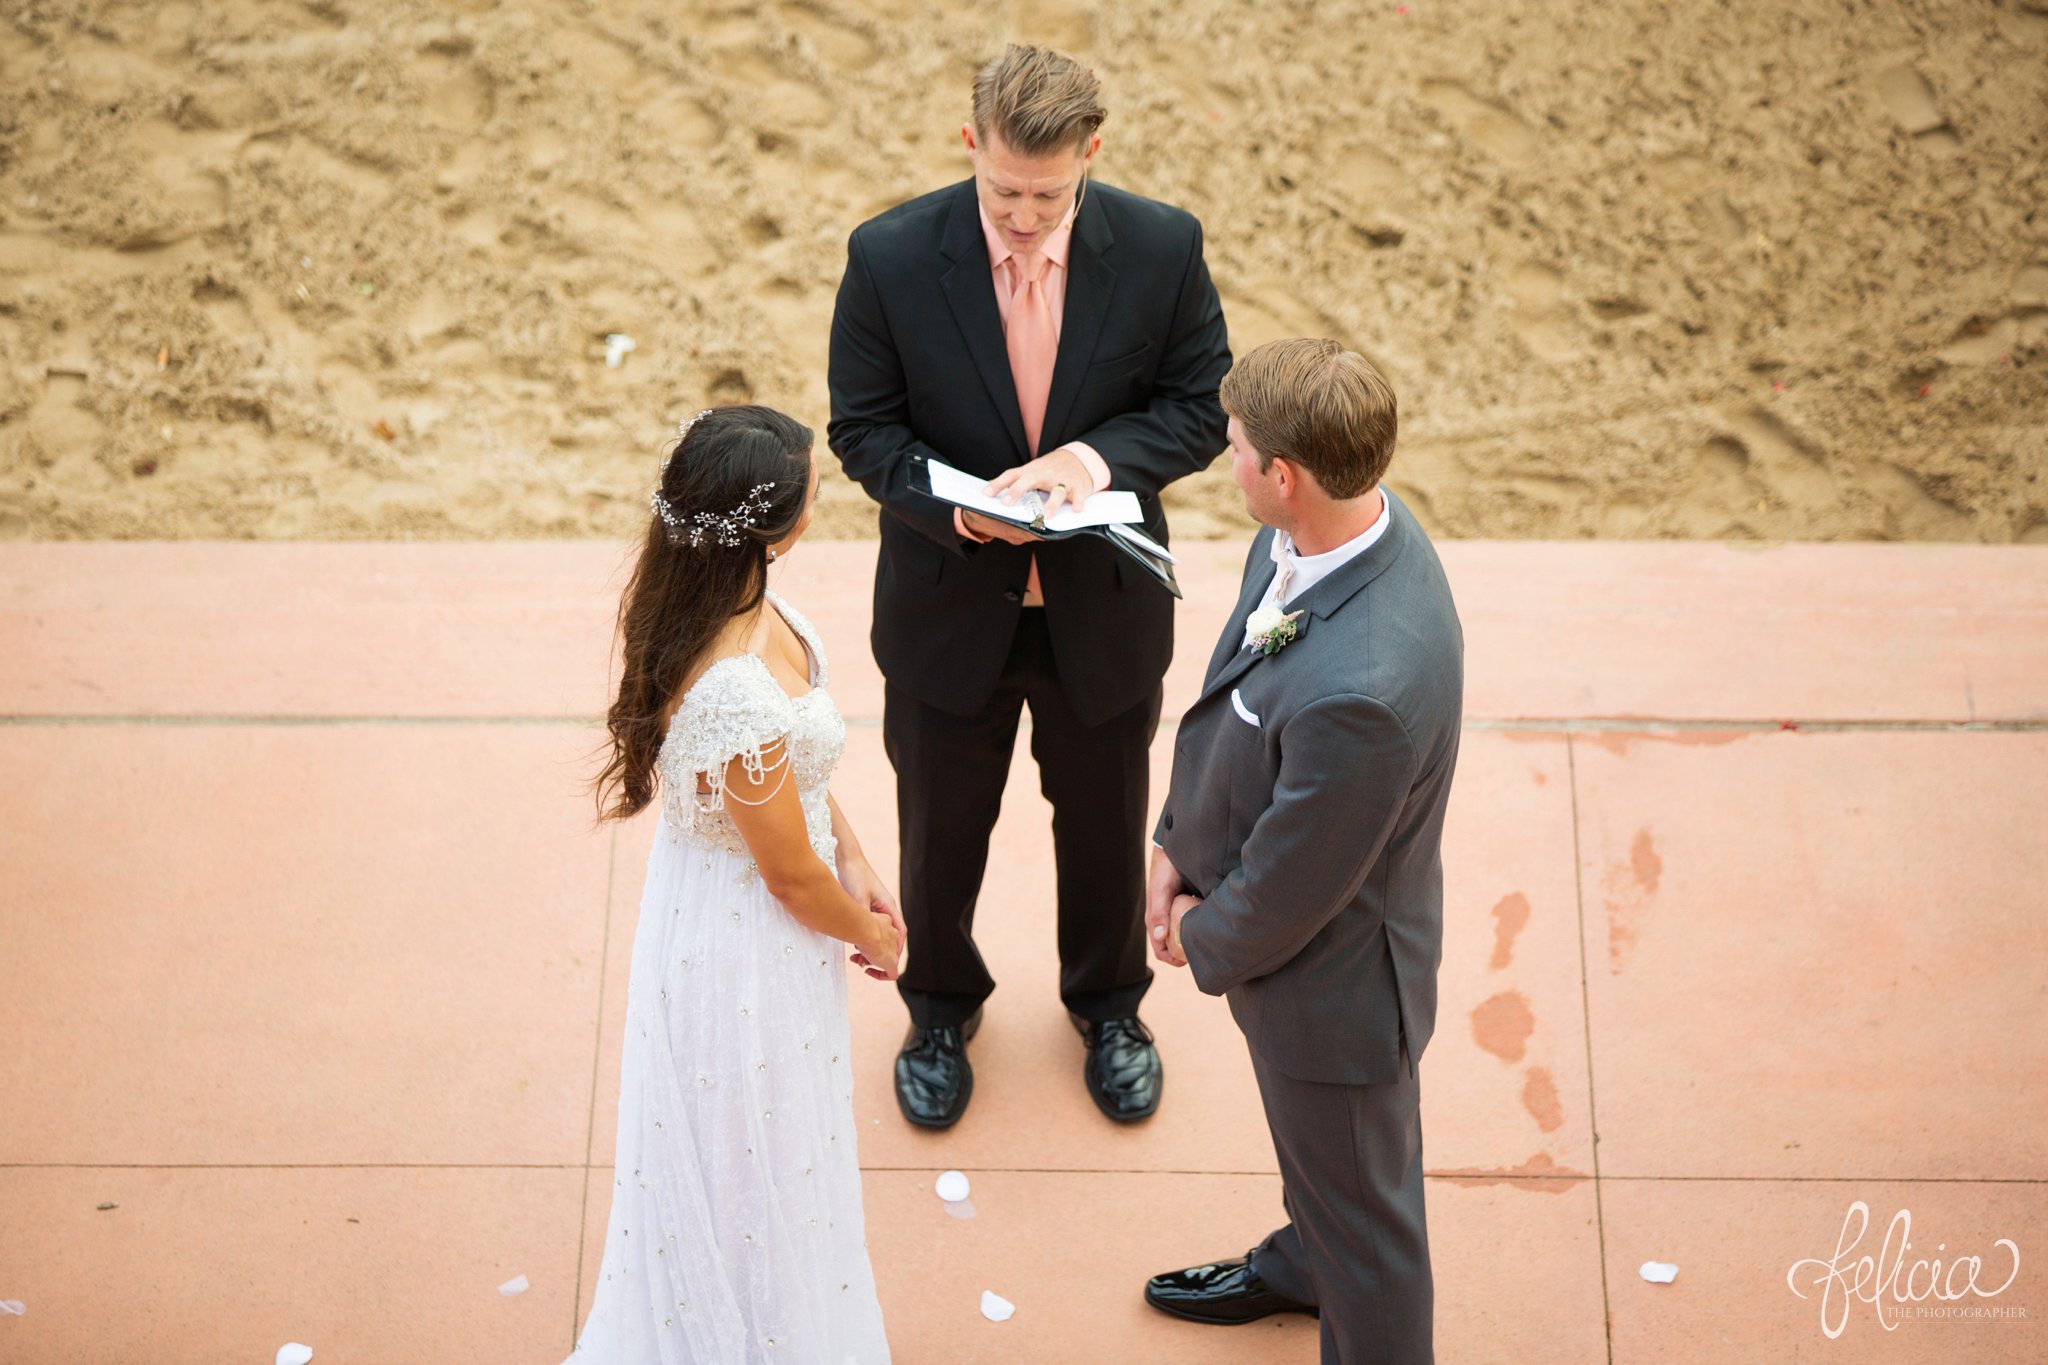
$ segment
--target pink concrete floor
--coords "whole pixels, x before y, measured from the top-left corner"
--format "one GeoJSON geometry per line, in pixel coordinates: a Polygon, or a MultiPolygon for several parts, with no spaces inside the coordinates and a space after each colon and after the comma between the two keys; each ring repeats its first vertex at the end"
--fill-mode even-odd
{"type": "MultiPolygon", "coordinates": [[[[588,799],[622,554],[612,545],[173,545],[0,546],[0,1302],[0,1362],[267,1362],[288,1339],[312,1345],[316,1362],[557,1362],[587,1305],[606,1206],[625,976],[650,823],[595,829],[588,799]]],[[[1455,543],[1442,547],[1468,630],[1468,731],[1449,828],[1443,1002],[1422,1078],[1441,1361],[2042,1361],[2048,1341],[2048,552],[1987,548],[1455,543]],[[1903,1213],[1913,1245],[1895,1279],[1922,1301],[1822,1299],[1813,1283],[1858,1202],[1870,1226],[1839,1260],[1849,1278],[1903,1213]],[[1931,1318],[1920,1261],[1982,1257],[1981,1291],[2005,1280],[2011,1287],[1961,1303],[2005,1317],[1931,1318]],[[1650,1259],[1680,1265],[1670,1286],[1639,1277],[1650,1259]]],[[[856,1094],[873,1254],[899,1362],[1314,1362],[1312,1323],[1207,1330],[1156,1316],[1137,1297],[1147,1273],[1242,1251],[1279,1220],[1279,1183],[1243,1047],[1224,1006],[1165,972],[1145,1004],[1169,1073],[1160,1116],[1132,1129],[1101,1120],[1080,1087],[1081,1052],[1054,995],[1047,812],[1022,761],[999,827],[980,924],[1000,987],[974,1049],[978,1091],[960,1127],[936,1136],[901,1124],[887,1080],[903,1017],[889,989],[855,979],[856,1094]],[[977,1217],[949,1218],[930,1184],[947,1167],[969,1172],[977,1217]],[[1000,1327],[976,1311],[985,1287],[1019,1305],[1000,1327]]],[[[813,544],[779,570],[781,588],[821,624],[852,737],[836,789],[884,873],[894,873],[893,780],[879,742],[880,683],[865,649],[872,545],[813,544]]],[[[1166,725],[1186,703],[1235,586],[1241,547],[1191,545],[1166,725]]]]}

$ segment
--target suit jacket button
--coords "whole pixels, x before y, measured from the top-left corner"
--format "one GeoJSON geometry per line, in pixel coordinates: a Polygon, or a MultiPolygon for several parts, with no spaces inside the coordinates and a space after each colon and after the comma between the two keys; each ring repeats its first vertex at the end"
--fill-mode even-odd
{"type": "Polygon", "coordinates": [[[1174,819],[1171,810],[1164,813],[1163,822],[1166,829],[1169,830],[1173,829],[1174,819]]]}
{"type": "Polygon", "coordinates": [[[1003,595],[1005,599],[1014,602],[1021,602],[1023,594],[1020,590],[1014,589],[1004,591],[1003,595]]]}

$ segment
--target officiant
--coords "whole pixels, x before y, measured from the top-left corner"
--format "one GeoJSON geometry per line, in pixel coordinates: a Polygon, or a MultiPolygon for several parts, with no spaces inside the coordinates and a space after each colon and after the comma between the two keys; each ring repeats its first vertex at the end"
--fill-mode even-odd
{"type": "Polygon", "coordinates": [[[1083,1041],[1083,1084],[1108,1118],[1134,1122],[1157,1110],[1163,1078],[1153,1039],[1137,1013],[1151,978],[1143,932],[1148,764],[1172,642],[1173,602],[1167,590],[1101,538],[1040,541],[1019,525],[950,507],[916,488],[915,464],[933,458],[994,482],[1007,496],[1042,490],[1050,511],[1113,488],[1137,495],[1149,537],[1167,543],[1160,490],[1211,463],[1228,439],[1217,387],[1231,363],[1222,308],[1203,259],[1201,224],[1188,212],[1091,180],[1106,112],[1095,75],[1051,49],[1012,45],[975,76],[971,119],[960,130],[974,175],[885,212],[853,231],[830,334],[828,440],[847,471],[882,507],[871,645],[886,682],[883,741],[897,777],[902,903],[909,931],[908,969],[898,983],[911,1023],[894,1072],[899,1106],[910,1123],[941,1129],[959,1121],[973,1090],[967,1049],[995,983],[973,939],[975,913],[1023,707],[1031,709],[1031,748],[1053,816],[1060,995],[1083,1041]]]}

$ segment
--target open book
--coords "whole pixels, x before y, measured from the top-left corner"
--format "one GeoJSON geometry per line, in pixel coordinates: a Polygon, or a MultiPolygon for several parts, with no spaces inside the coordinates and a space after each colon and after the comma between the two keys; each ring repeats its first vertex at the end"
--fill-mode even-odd
{"type": "Polygon", "coordinates": [[[1142,514],[1136,494],[1123,490],[1108,490],[1092,495],[1081,510],[1065,504],[1049,517],[1045,513],[1046,495],[1036,491],[1025,493],[1013,504],[987,492],[988,481],[936,460],[914,460],[911,475],[913,487],[947,504],[1022,526],[1036,536],[1051,541],[1086,534],[1105,539],[1141,567],[1178,599],[1181,595],[1173,569],[1174,555],[1140,530],[1142,514]]]}

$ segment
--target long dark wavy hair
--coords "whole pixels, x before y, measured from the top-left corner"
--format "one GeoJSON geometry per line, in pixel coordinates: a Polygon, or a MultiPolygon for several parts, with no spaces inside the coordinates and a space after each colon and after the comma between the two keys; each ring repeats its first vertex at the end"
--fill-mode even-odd
{"type": "Polygon", "coordinates": [[[665,462],[658,490],[676,524],[651,513],[644,543],[622,599],[617,625],[624,650],[619,691],[606,716],[612,749],[593,785],[601,819],[628,819],[649,805],[658,787],[655,761],[665,736],[667,706],[727,625],[736,617],[756,610],[765,598],[769,546],[793,531],[805,509],[810,477],[811,428],[778,411],[755,404],[712,409],[692,422],[665,462]],[[723,544],[716,525],[691,542],[700,513],[725,518],[743,507],[756,486],[771,484],[749,526],[734,525],[738,544],[723,544]]]}

